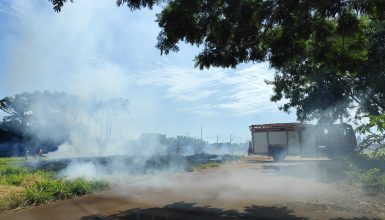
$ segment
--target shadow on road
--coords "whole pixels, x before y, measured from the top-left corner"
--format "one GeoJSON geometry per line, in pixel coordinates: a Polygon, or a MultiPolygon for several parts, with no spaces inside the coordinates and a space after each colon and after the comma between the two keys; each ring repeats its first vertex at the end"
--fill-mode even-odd
{"type": "Polygon", "coordinates": [[[285,219],[292,220],[307,219],[305,218],[295,216],[292,212],[285,207],[271,207],[257,206],[253,205],[245,208],[243,213],[235,210],[227,210],[209,207],[199,207],[194,203],[177,202],[160,208],[134,209],[127,210],[120,213],[108,216],[95,215],[91,216],[83,217],[82,220],[110,220],[108,219],[120,220],[190,220],[196,219],[203,220],[236,219],[285,219]]]}

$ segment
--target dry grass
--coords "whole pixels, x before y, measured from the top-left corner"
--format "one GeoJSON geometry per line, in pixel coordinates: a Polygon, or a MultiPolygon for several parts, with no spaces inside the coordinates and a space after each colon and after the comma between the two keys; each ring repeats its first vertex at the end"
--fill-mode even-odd
{"type": "Polygon", "coordinates": [[[0,212],[11,208],[12,206],[13,201],[15,201],[15,196],[19,195],[23,192],[24,188],[23,187],[13,186],[8,186],[0,185],[0,212]]]}

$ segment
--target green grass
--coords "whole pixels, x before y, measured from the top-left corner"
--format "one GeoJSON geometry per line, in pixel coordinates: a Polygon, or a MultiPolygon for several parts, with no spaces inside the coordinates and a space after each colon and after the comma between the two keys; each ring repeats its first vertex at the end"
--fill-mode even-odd
{"type": "Polygon", "coordinates": [[[376,156],[365,154],[357,154],[346,158],[347,166],[345,173],[347,182],[351,184],[359,184],[369,191],[374,193],[381,192],[385,193],[385,158],[381,156],[376,156]]]}
{"type": "Polygon", "coordinates": [[[5,165],[9,165],[9,164],[17,162],[23,159],[24,158],[16,157],[0,157],[0,166],[5,165]]]}
{"type": "Polygon", "coordinates": [[[0,158],[0,193],[4,194],[0,198],[0,211],[21,207],[43,204],[52,201],[72,198],[108,189],[109,185],[107,182],[98,180],[89,180],[81,179],[69,180],[57,178],[54,172],[39,170],[32,170],[24,167],[16,166],[15,163],[18,159],[10,158],[0,158]]]}
{"type": "Polygon", "coordinates": [[[208,163],[204,163],[202,164],[196,165],[190,168],[188,171],[193,172],[205,169],[208,169],[218,167],[220,166],[220,163],[218,162],[206,162],[208,163]]]}

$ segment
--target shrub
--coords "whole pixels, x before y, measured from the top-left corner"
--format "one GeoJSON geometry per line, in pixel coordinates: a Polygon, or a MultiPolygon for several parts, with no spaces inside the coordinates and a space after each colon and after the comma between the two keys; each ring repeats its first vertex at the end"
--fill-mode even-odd
{"type": "Polygon", "coordinates": [[[363,173],[361,177],[361,182],[365,184],[368,188],[373,189],[377,191],[381,191],[385,192],[385,177],[382,173],[380,169],[376,168],[373,168],[363,173]]]}
{"type": "Polygon", "coordinates": [[[369,157],[365,156],[356,156],[348,162],[347,170],[345,171],[346,179],[350,184],[356,184],[358,183],[363,185],[367,189],[377,192],[385,192],[385,176],[384,171],[377,167],[376,168],[377,158],[374,164],[369,157]],[[359,166],[366,168],[366,169],[359,168],[359,166]]]}
{"type": "Polygon", "coordinates": [[[98,191],[104,190],[108,188],[109,186],[107,182],[103,181],[96,180],[86,181],[85,179],[79,178],[67,183],[69,184],[70,190],[74,195],[83,195],[98,191]]]}

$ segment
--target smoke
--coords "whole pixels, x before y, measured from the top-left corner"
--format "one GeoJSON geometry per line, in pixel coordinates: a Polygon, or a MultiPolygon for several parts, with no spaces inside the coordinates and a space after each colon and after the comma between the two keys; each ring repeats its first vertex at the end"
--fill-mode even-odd
{"type": "MultiPolygon", "coordinates": [[[[140,136],[145,132],[170,133],[179,134],[193,129],[186,125],[190,122],[201,125],[192,117],[171,117],[180,109],[191,112],[182,116],[190,116],[201,99],[210,102],[209,98],[222,89],[223,84],[230,89],[229,94],[216,96],[217,101],[225,100],[231,105],[214,105],[215,109],[228,109],[231,113],[247,112],[248,114],[258,106],[267,106],[258,104],[251,105],[251,100],[261,101],[255,94],[263,94],[267,98],[267,90],[263,81],[264,74],[247,75],[246,73],[258,72],[259,66],[232,74],[224,70],[200,73],[197,77],[184,78],[197,72],[184,68],[168,68],[164,65],[153,62],[159,59],[159,52],[154,47],[159,29],[153,21],[156,11],[143,11],[130,12],[125,8],[118,8],[110,2],[102,1],[82,1],[66,4],[62,12],[57,15],[52,9],[51,4],[37,0],[16,0],[9,3],[6,10],[2,11],[11,21],[9,25],[10,41],[5,59],[4,75],[2,77],[7,93],[11,95],[29,91],[60,91],[73,96],[64,98],[56,97],[33,99],[30,104],[31,108],[29,132],[41,140],[51,139],[61,143],[57,150],[46,154],[48,159],[124,156],[130,158],[131,164],[144,165],[153,158],[176,153],[176,145],[165,144],[157,136],[140,136]],[[115,97],[122,97],[131,102],[126,110],[117,109],[107,103],[115,97]],[[172,101],[175,97],[187,101],[185,105],[172,101]],[[157,75],[153,81],[148,82],[150,75],[157,75]],[[156,83],[166,86],[169,91],[161,92],[164,88],[156,83]],[[260,84],[252,83],[254,79],[262,82],[260,84]],[[166,94],[166,98],[162,99],[160,94],[166,94]],[[148,66],[152,67],[149,72],[145,70],[148,66]],[[207,73],[209,77],[202,76],[207,73]]],[[[198,147],[181,144],[181,156],[189,156],[200,153],[219,154],[242,154],[246,151],[231,145],[216,146],[203,143],[198,147]]],[[[68,167],[65,177],[77,170],[94,170],[85,173],[96,177],[102,170],[98,161],[78,161],[68,167]]],[[[115,171],[128,164],[118,162],[109,162],[115,171]]],[[[217,119],[217,124],[223,124],[223,119],[217,119]]],[[[191,63],[192,58],[183,58],[191,63]]],[[[247,123],[244,130],[247,134],[247,123]]]]}
{"type": "Polygon", "coordinates": [[[209,144],[199,139],[182,136],[175,137],[169,137],[159,134],[142,134],[139,138],[131,140],[123,138],[116,139],[107,143],[81,136],[76,138],[72,137],[69,141],[61,145],[57,151],[46,154],[50,160],[57,160],[70,158],[70,164],[59,175],[68,178],[75,178],[82,177],[90,179],[97,178],[101,178],[108,179],[116,183],[126,183],[130,181],[129,176],[163,172],[184,171],[195,164],[208,162],[211,160],[223,160],[234,159],[245,153],[246,145],[228,144],[222,144],[220,147],[216,144],[209,144]],[[85,139],[88,142],[84,143],[85,139]]]}

